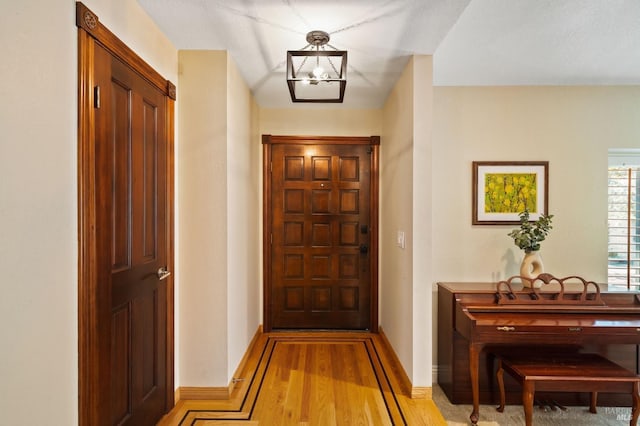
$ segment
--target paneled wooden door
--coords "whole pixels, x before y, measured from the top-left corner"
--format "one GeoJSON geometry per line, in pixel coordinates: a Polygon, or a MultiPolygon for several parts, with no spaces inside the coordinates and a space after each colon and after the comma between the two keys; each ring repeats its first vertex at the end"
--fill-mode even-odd
{"type": "Polygon", "coordinates": [[[316,329],[377,330],[377,173],[379,137],[349,138],[263,136],[265,147],[265,256],[265,329],[316,329]]]}
{"type": "MultiPolygon", "coordinates": [[[[111,355],[110,369],[111,425],[134,425],[155,424],[164,414],[166,379],[165,363],[166,353],[167,293],[166,278],[166,218],[165,213],[166,197],[166,150],[164,96],[118,59],[106,54],[104,69],[111,69],[110,81],[102,81],[102,105],[97,114],[97,123],[104,123],[104,139],[98,140],[97,165],[100,171],[97,175],[97,186],[101,190],[100,197],[106,208],[97,213],[108,217],[110,227],[102,230],[104,238],[111,241],[110,287],[111,291],[110,349],[111,355]]],[[[102,60],[103,54],[98,47],[96,58],[102,60]]]]}
{"type": "Polygon", "coordinates": [[[80,325],[80,425],[155,425],[173,404],[172,278],[170,272],[172,268],[172,137],[173,105],[166,92],[133,66],[137,57],[120,57],[117,43],[109,49],[81,31],[80,46],[81,66],[80,182],[81,248],[79,319],[80,325]],[[89,93],[91,98],[83,97],[81,93],[89,93]]]}

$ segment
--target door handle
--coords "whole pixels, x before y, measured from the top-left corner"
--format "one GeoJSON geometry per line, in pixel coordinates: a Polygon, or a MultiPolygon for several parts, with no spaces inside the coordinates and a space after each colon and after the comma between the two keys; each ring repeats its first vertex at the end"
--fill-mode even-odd
{"type": "Polygon", "coordinates": [[[157,272],[157,276],[160,281],[165,279],[171,275],[171,272],[166,269],[166,267],[160,267],[157,272]]]}
{"type": "Polygon", "coordinates": [[[365,244],[361,244],[359,248],[360,253],[363,254],[367,254],[368,252],[368,246],[365,244]]]}

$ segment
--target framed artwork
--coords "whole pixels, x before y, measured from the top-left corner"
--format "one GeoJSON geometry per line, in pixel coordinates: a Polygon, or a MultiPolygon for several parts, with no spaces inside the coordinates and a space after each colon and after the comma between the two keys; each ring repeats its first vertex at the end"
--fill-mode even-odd
{"type": "Polygon", "coordinates": [[[527,209],[530,214],[530,220],[535,221],[543,214],[548,214],[548,161],[540,162],[523,161],[519,162],[488,162],[474,161],[472,185],[473,209],[472,225],[490,225],[519,224],[519,213],[527,209]]]}

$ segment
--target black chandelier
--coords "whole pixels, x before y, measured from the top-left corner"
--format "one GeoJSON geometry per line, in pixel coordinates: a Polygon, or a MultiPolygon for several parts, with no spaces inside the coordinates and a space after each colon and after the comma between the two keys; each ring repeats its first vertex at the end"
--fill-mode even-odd
{"type": "Polygon", "coordinates": [[[346,81],[347,51],[339,50],[328,44],[330,38],[328,33],[321,31],[311,31],[306,36],[307,46],[300,50],[292,51],[287,51],[287,81],[292,101],[297,102],[326,103],[343,103],[346,81]],[[324,46],[328,47],[332,50],[327,50],[324,46]]]}

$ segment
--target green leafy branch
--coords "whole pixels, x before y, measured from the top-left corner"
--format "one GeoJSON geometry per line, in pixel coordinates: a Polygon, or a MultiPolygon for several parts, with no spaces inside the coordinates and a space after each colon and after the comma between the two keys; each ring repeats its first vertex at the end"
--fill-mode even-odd
{"type": "Polygon", "coordinates": [[[513,238],[515,244],[521,249],[528,253],[532,251],[536,251],[540,249],[540,243],[545,240],[546,237],[552,228],[551,222],[552,222],[553,215],[547,215],[543,214],[534,222],[529,221],[530,214],[529,214],[528,210],[525,210],[519,214],[520,220],[520,228],[511,231],[508,235],[513,238]]]}

